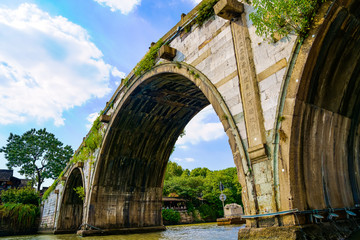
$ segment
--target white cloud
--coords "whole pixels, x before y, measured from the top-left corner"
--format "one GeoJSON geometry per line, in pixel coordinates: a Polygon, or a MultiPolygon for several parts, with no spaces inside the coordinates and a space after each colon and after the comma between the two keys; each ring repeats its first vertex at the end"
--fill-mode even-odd
{"type": "Polygon", "coordinates": [[[193,158],[174,158],[171,160],[178,162],[193,162],[196,160],[193,158]]]}
{"type": "Polygon", "coordinates": [[[107,6],[111,8],[109,9],[114,12],[118,10],[123,14],[125,15],[132,11],[137,5],[140,5],[141,1],[142,0],[93,0],[95,1],[103,6],[107,6]]]}
{"type": "Polygon", "coordinates": [[[200,3],[202,0],[191,0],[192,3],[196,5],[200,3]]]}
{"type": "Polygon", "coordinates": [[[99,113],[98,112],[94,112],[94,113],[89,114],[87,118],[88,124],[86,124],[86,128],[89,130],[90,130],[93,124],[93,123],[99,115],[99,113]]]}
{"type": "Polygon", "coordinates": [[[121,78],[125,78],[126,74],[123,72],[119,71],[116,67],[112,67],[112,68],[111,72],[112,76],[121,78]]]}
{"type": "Polygon", "coordinates": [[[121,75],[120,71],[104,62],[102,52],[90,41],[90,37],[85,29],[60,16],[54,17],[43,11],[33,4],[22,4],[15,10],[0,8],[0,114],[0,124],[7,124],[15,122],[24,122],[31,119],[42,121],[52,119],[57,126],[64,124],[63,111],[83,104],[92,97],[104,97],[110,91],[109,84],[110,72],[115,76],[121,75]]]}
{"type": "Polygon", "coordinates": [[[185,145],[179,145],[178,147],[181,149],[185,150],[189,149],[189,147],[185,145]]]}
{"type": "Polygon", "coordinates": [[[193,4],[195,6],[201,2],[203,0],[182,0],[182,2],[188,2],[189,4],[189,2],[193,4]]]}
{"type": "Polygon", "coordinates": [[[223,127],[220,121],[213,121],[214,117],[216,114],[211,106],[208,106],[195,116],[188,124],[185,129],[186,135],[178,139],[176,144],[179,148],[186,149],[188,144],[194,145],[204,141],[208,142],[219,139],[225,136],[225,131],[224,133],[223,127]]]}

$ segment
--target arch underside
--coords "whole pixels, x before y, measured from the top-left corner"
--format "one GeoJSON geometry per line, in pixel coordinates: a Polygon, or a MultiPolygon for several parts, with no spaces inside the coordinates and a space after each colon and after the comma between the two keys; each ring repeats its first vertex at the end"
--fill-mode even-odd
{"type": "Polygon", "coordinates": [[[293,126],[291,137],[291,155],[295,172],[292,175],[291,181],[299,185],[293,185],[293,192],[295,207],[302,209],[316,209],[350,207],[359,202],[359,186],[360,181],[359,174],[359,146],[360,82],[360,39],[359,6],[354,2],[347,8],[339,8],[329,25],[326,31],[320,33],[321,44],[315,43],[312,47],[300,83],[296,101],[293,126]]]}
{"type": "Polygon", "coordinates": [[[171,73],[161,73],[149,78],[137,86],[133,87],[130,94],[122,104],[115,116],[111,124],[103,147],[104,151],[97,166],[98,170],[97,176],[94,182],[93,193],[89,210],[89,222],[100,228],[110,228],[158,226],[162,225],[161,209],[162,203],[162,187],[165,169],[174,145],[177,139],[189,121],[201,110],[209,104],[208,100],[199,88],[191,81],[182,75],[171,73]]]}
{"type": "Polygon", "coordinates": [[[81,171],[76,167],[71,173],[66,183],[66,187],[65,188],[59,215],[58,223],[56,229],[58,231],[76,232],[82,223],[83,219],[83,201],[80,197],[75,191],[74,188],[81,186],[83,186],[83,181],[81,171]]]}

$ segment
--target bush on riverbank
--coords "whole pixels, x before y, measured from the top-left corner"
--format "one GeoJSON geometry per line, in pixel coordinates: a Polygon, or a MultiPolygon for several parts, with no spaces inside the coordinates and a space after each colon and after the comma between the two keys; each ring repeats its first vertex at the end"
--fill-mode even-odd
{"type": "Polygon", "coordinates": [[[1,192],[1,202],[4,203],[13,203],[30,204],[38,206],[40,203],[40,197],[38,192],[34,189],[30,187],[25,187],[23,188],[15,189],[11,189],[4,191],[1,192]]]}
{"type": "Polygon", "coordinates": [[[217,217],[217,214],[211,206],[207,204],[203,204],[199,206],[199,210],[201,218],[205,221],[209,222],[212,221],[216,221],[217,217]]]}
{"type": "Polygon", "coordinates": [[[4,191],[3,190],[1,194],[0,217],[1,221],[0,228],[0,236],[12,235],[17,234],[23,234],[32,233],[36,232],[38,220],[40,216],[40,210],[39,206],[40,202],[40,197],[37,191],[29,186],[25,188],[15,189],[11,189],[4,191]]]}
{"type": "Polygon", "coordinates": [[[39,207],[35,205],[31,204],[13,203],[5,203],[7,204],[0,205],[0,214],[2,221],[7,220],[6,222],[11,226],[12,230],[16,230],[17,229],[22,230],[32,228],[40,214],[39,207]]]}
{"type": "Polygon", "coordinates": [[[179,212],[172,209],[163,209],[162,211],[162,215],[164,223],[165,224],[175,224],[179,223],[180,219],[180,214],[179,212]]]}

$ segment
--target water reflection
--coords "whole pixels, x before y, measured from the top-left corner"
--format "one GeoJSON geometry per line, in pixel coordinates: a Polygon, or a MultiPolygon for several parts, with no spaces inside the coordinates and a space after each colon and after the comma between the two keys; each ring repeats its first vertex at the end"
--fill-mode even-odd
{"type": "Polygon", "coordinates": [[[74,235],[43,235],[21,236],[1,238],[0,239],[19,240],[87,240],[174,240],[172,239],[191,240],[195,239],[198,240],[233,240],[237,239],[239,229],[245,227],[245,225],[240,225],[218,226],[214,223],[207,223],[203,224],[192,224],[186,225],[168,226],[166,231],[153,233],[134,234],[124,235],[103,236],[99,236],[89,237],[84,238],[74,235]]]}

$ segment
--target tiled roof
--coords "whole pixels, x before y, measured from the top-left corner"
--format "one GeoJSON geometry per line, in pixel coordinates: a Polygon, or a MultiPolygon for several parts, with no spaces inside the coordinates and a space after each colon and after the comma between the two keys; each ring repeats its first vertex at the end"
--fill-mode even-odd
{"type": "Polygon", "coordinates": [[[13,175],[13,170],[6,170],[0,169],[0,181],[10,181],[10,179],[13,175]]]}

